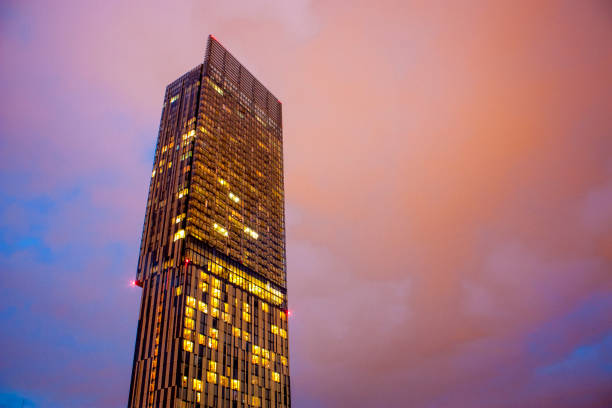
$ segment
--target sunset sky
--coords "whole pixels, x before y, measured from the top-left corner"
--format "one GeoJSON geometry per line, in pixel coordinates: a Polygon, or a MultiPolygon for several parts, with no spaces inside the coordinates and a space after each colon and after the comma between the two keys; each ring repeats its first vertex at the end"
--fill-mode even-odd
{"type": "Polygon", "coordinates": [[[608,1],[333,1],[329,0],[205,1],[0,1],[0,10],[0,407],[124,408],[127,402],[141,290],[128,284],[135,276],[147,193],[165,86],[203,61],[207,35],[212,34],[283,103],[284,152],[290,322],[291,400],[295,408],[336,407],[499,408],[523,407],[602,408],[612,407],[612,4],[608,1]]]}

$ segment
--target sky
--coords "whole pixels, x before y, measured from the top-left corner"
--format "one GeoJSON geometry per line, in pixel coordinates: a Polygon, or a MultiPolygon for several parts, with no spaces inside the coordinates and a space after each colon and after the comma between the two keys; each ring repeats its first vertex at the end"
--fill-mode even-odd
{"type": "Polygon", "coordinates": [[[135,276],[148,185],[165,86],[203,60],[207,35],[214,34],[283,104],[284,154],[286,200],[292,403],[295,408],[331,407],[496,408],[522,407],[603,408],[612,406],[612,8],[607,1],[287,1],[33,1],[1,0],[0,9],[0,407],[125,407],[127,401],[141,291],[128,284],[135,276]]]}

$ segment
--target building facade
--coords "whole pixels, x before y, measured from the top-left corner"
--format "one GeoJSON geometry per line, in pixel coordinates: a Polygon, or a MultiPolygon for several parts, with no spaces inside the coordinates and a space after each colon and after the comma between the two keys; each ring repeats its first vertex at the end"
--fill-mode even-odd
{"type": "Polygon", "coordinates": [[[290,407],[290,391],[286,275],[281,103],[214,38],[209,36],[204,62],[166,87],[147,204],[135,284],[143,288],[128,407],[290,407]]]}

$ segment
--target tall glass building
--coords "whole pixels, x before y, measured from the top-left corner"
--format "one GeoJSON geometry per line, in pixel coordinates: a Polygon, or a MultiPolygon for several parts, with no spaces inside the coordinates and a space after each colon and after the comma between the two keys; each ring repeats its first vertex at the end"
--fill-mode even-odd
{"type": "Polygon", "coordinates": [[[143,288],[128,407],[290,407],[290,390],[287,309],[281,103],[211,35],[203,62],[166,87],[147,203],[135,284],[143,288]]]}

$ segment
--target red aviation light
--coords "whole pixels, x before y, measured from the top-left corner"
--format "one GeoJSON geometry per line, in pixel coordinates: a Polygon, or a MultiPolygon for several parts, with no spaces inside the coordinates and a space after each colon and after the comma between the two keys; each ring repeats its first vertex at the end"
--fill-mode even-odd
{"type": "Polygon", "coordinates": [[[139,280],[132,280],[131,282],[130,280],[130,285],[133,287],[137,286],[142,288],[143,286],[143,282],[139,280]]]}
{"type": "Polygon", "coordinates": [[[190,259],[186,258],[185,261],[185,265],[187,265],[191,262],[190,259]]]}

